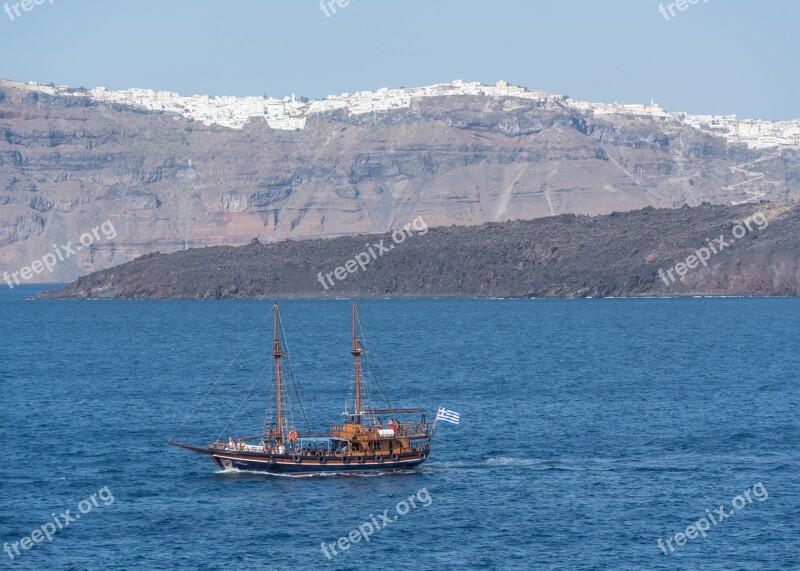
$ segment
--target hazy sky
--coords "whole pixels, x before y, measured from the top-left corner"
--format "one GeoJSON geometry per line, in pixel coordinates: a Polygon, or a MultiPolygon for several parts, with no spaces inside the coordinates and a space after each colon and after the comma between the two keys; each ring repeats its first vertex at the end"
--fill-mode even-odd
{"type": "Polygon", "coordinates": [[[592,101],[649,102],[652,97],[668,110],[781,119],[800,118],[800,78],[795,61],[800,51],[800,3],[795,0],[701,0],[672,16],[661,14],[656,0],[353,0],[327,17],[316,0],[46,0],[25,12],[16,0],[4,4],[11,15],[0,13],[0,78],[90,87],[102,84],[110,88],[145,87],[182,93],[282,96],[293,93],[310,97],[372,88],[426,85],[459,79],[492,83],[501,78],[516,84],[592,101]]]}

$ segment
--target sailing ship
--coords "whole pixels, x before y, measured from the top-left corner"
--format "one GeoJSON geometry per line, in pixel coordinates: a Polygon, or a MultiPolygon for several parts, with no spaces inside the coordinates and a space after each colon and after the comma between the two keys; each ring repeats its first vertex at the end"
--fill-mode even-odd
{"type": "MultiPolygon", "coordinates": [[[[284,403],[286,399],[285,374],[290,363],[285,346],[281,340],[283,330],[277,303],[273,307],[273,351],[276,396],[273,410],[268,412],[261,435],[223,438],[225,431],[205,448],[171,440],[169,444],[209,456],[216,465],[223,469],[290,475],[307,475],[329,473],[393,472],[412,469],[429,458],[432,437],[439,419],[458,424],[458,414],[440,407],[433,424],[429,427],[425,408],[393,408],[385,394],[386,408],[374,408],[370,399],[364,399],[364,383],[363,358],[367,349],[357,334],[357,304],[352,302],[352,343],[350,351],[354,366],[353,400],[345,406],[343,422],[331,425],[327,432],[312,432],[301,404],[306,430],[299,430],[293,423],[293,415],[285,414],[284,403]]],[[[293,393],[299,402],[299,395],[295,384],[293,393]]],[[[289,373],[290,380],[294,382],[294,375],[289,373]]]]}

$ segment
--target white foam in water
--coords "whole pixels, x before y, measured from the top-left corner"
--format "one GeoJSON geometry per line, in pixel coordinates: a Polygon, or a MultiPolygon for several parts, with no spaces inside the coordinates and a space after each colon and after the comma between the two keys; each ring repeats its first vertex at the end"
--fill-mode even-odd
{"type": "Polygon", "coordinates": [[[510,464],[518,460],[509,456],[500,456],[498,457],[491,457],[486,460],[486,463],[493,464],[510,464]]]}

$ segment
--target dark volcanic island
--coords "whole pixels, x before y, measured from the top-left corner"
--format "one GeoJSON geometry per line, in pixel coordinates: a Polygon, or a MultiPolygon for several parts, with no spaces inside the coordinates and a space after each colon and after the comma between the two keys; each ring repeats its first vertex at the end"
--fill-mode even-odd
{"type": "Polygon", "coordinates": [[[383,297],[585,297],[732,295],[790,296],[800,293],[800,206],[792,202],[781,204],[750,204],[738,206],[701,205],[693,208],[640,210],[593,217],[569,214],[527,221],[521,220],[468,227],[458,226],[428,228],[421,219],[406,232],[278,242],[263,244],[255,240],[247,246],[194,248],[169,254],[151,253],[119,266],[86,275],[63,289],[39,294],[39,298],[174,299],[383,297]]]}

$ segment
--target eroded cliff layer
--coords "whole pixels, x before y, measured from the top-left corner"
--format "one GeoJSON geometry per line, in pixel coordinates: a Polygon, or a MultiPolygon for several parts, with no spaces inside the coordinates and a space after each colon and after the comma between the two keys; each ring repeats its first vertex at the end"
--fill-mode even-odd
{"type": "Polygon", "coordinates": [[[545,108],[531,100],[456,96],[412,100],[411,108],[356,116],[343,111],[311,116],[303,131],[275,131],[262,120],[252,120],[242,131],[200,124],[173,114],[151,112],[74,97],[46,95],[0,84],[0,271],[15,271],[108,220],[115,224],[114,240],[100,240],[33,280],[62,282],[157,250],[168,252],[199,246],[248,244],[255,237],[263,242],[384,232],[422,215],[430,226],[469,225],[573,213],[594,215],[653,206],[671,208],[708,202],[728,204],[757,197],[779,203],[798,196],[798,151],[747,150],[678,123],[649,117],[607,116],[601,119],[572,109],[545,108]]]}

